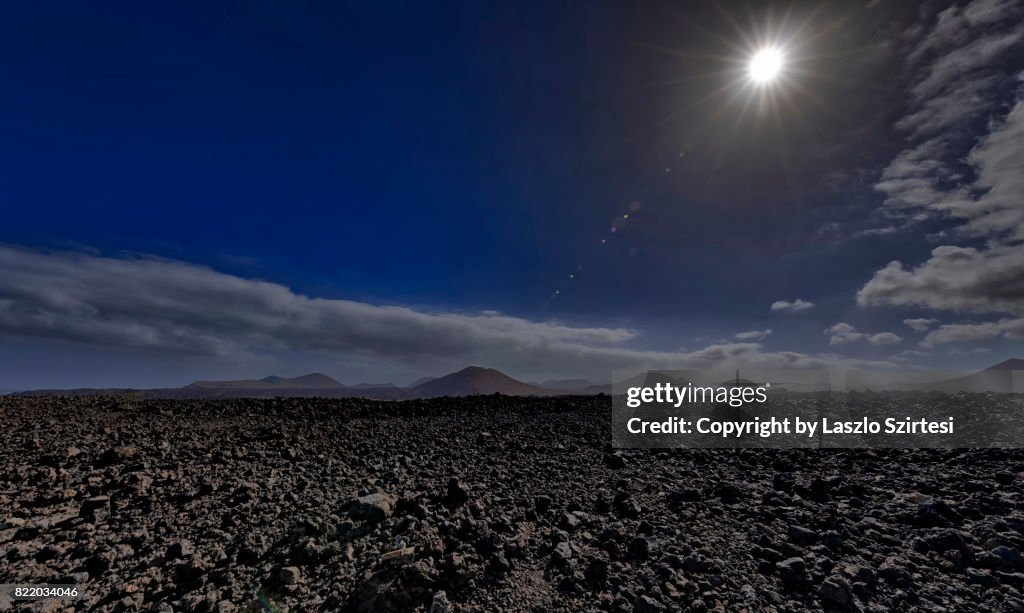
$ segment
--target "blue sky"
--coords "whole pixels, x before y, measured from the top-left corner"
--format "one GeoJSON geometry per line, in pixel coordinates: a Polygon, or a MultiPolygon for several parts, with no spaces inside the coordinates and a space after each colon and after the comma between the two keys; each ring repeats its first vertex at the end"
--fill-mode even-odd
{"type": "Polygon", "coordinates": [[[976,367],[1019,355],[1024,313],[1020,152],[1022,36],[1020,3],[978,0],[961,4],[909,6],[792,3],[757,12],[724,3],[723,10],[668,3],[347,3],[339,5],[178,3],[17,5],[0,26],[2,220],[0,234],[0,387],[181,385],[193,379],[322,370],[344,381],[406,381],[479,362],[532,380],[574,375],[606,380],[614,367],[754,364],[775,366],[976,367]],[[779,82],[758,90],[745,77],[748,56],[765,43],[783,48],[788,63],[779,82]]]}

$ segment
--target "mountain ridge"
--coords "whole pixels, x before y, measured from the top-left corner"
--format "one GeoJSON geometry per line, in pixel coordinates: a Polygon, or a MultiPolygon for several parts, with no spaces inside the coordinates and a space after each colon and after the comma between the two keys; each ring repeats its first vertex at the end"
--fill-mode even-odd
{"type": "MultiPolygon", "coordinates": [[[[473,365],[439,377],[424,377],[403,388],[390,384],[361,384],[346,386],[324,373],[312,373],[290,378],[271,375],[258,379],[222,380],[200,380],[181,387],[150,389],[118,388],[41,389],[17,391],[13,395],[70,395],[90,396],[112,394],[132,394],[147,398],[266,398],[291,396],[300,397],[358,397],[381,400],[400,400],[435,397],[500,394],[514,396],[537,396],[611,394],[612,384],[594,384],[582,389],[566,390],[549,388],[515,379],[496,369],[473,365]]],[[[902,388],[943,391],[1020,391],[1024,376],[1014,375],[1019,371],[1024,373],[1024,359],[1012,358],[963,377],[927,384],[919,384],[902,388]]],[[[652,385],[658,382],[680,384],[662,372],[643,372],[622,382],[618,385],[652,385]]],[[[583,380],[572,380],[574,384],[583,380]]]]}
{"type": "Polygon", "coordinates": [[[204,380],[196,381],[184,387],[189,388],[243,388],[264,389],[269,388],[292,389],[341,389],[347,387],[336,380],[322,373],[310,373],[296,377],[289,378],[272,375],[258,379],[224,380],[204,380]]]}

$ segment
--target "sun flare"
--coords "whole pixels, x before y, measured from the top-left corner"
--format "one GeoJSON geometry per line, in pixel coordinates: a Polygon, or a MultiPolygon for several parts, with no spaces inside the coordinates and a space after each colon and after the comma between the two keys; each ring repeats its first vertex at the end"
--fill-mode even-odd
{"type": "Polygon", "coordinates": [[[766,84],[771,82],[777,78],[781,72],[783,67],[784,59],[782,52],[778,49],[774,48],[765,48],[756,52],[751,59],[748,70],[750,78],[755,82],[761,84],[766,84]]]}

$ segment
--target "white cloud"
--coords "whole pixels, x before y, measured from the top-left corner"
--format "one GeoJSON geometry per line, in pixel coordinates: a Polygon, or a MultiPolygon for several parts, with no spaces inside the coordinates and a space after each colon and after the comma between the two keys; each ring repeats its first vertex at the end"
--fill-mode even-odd
{"type": "Polygon", "coordinates": [[[640,336],[632,329],[578,326],[552,321],[538,322],[494,312],[458,313],[303,296],[280,284],[242,278],[192,264],[146,257],[112,258],[80,253],[45,253],[0,245],[0,336],[47,339],[148,352],[222,356],[230,360],[254,352],[294,352],[374,361],[437,373],[475,363],[495,367],[522,376],[572,375],[606,379],[613,369],[714,368],[740,366],[771,368],[825,368],[844,364],[841,359],[790,352],[765,352],[757,342],[719,343],[691,352],[662,352],[623,347],[640,336]]]}
{"type": "Polygon", "coordinates": [[[891,332],[883,332],[871,335],[867,339],[870,344],[882,346],[885,345],[897,344],[903,340],[899,335],[891,332]]]}
{"type": "Polygon", "coordinates": [[[907,268],[901,262],[893,261],[875,275],[857,294],[857,303],[862,306],[910,306],[961,312],[1024,314],[1024,248],[1007,245],[991,245],[985,249],[966,247],[943,246],[933,249],[931,258],[917,268],[907,268]]]}
{"type": "Polygon", "coordinates": [[[771,328],[760,331],[752,331],[742,332],[735,334],[735,338],[741,340],[760,340],[768,336],[773,332],[771,328]]]}
{"type": "Polygon", "coordinates": [[[1016,339],[1024,338],[1024,318],[1017,319],[1003,319],[996,322],[991,322],[956,324],[943,325],[927,334],[921,341],[921,346],[929,349],[940,344],[961,343],[985,341],[1003,337],[1016,339]]]}
{"type": "Polygon", "coordinates": [[[925,332],[932,326],[938,322],[938,320],[929,318],[914,318],[910,319],[904,319],[902,323],[913,329],[916,332],[925,332]]]}
{"type": "Polygon", "coordinates": [[[907,57],[911,78],[908,113],[896,124],[908,133],[912,144],[894,158],[875,187],[886,195],[884,206],[888,214],[903,218],[940,217],[960,222],[953,232],[936,233],[929,238],[949,243],[951,238],[986,239],[984,246],[939,245],[928,260],[915,267],[896,260],[879,270],[856,296],[861,306],[914,306],[955,312],[1024,314],[1024,92],[1020,87],[1020,62],[1006,62],[1024,46],[1023,4],[1001,0],[976,0],[964,6],[954,6],[942,12],[930,30],[907,57]],[[1017,82],[1016,91],[1005,86],[1017,82]]]}
{"type": "Polygon", "coordinates": [[[858,341],[864,339],[866,335],[856,331],[855,327],[846,323],[840,322],[828,328],[823,332],[827,335],[830,335],[830,339],[829,344],[834,346],[858,341]]]}
{"type": "Polygon", "coordinates": [[[782,300],[774,302],[771,306],[771,311],[798,312],[807,310],[815,307],[814,303],[800,299],[797,299],[792,301],[782,300]]]}
{"type": "Polygon", "coordinates": [[[901,342],[903,338],[891,332],[882,332],[874,334],[870,334],[859,332],[854,326],[844,322],[840,322],[824,330],[825,334],[830,336],[829,343],[832,346],[846,344],[865,340],[871,344],[876,345],[889,345],[901,342]]]}
{"type": "Polygon", "coordinates": [[[893,226],[883,226],[885,227],[871,228],[859,231],[854,235],[858,237],[881,236],[895,234],[899,230],[893,226]]]}

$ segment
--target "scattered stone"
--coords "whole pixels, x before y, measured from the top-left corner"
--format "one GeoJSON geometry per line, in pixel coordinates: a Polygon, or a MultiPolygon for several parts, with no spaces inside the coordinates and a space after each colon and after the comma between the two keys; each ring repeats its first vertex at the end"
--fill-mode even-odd
{"type": "Polygon", "coordinates": [[[382,493],[375,493],[360,497],[350,506],[349,515],[355,519],[359,519],[371,523],[377,523],[391,516],[395,500],[393,497],[382,493]]]}
{"type": "Polygon", "coordinates": [[[810,583],[810,577],[807,572],[805,561],[799,557],[792,557],[779,562],[776,567],[783,584],[788,587],[803,587],[810,583]]]}
{"type": "Polygon", "coordinates": [[[615,453],[605,454],[604,461],[607,467],[614,470],[625,468],[626,464],[626,460],[617,452],[615,453]]]}
{"type": "Polygon", "coordinates": [[[808,546],[817,542],[818,536],[816,532],[804,527],[796,525],[790,525],[787,530],[787,533],[790,539],[795,543],[801,546],[808,546]]]}
{"type": "Polygon", "coordinates": [[[642,508],[638,501],[629,496],[627,496],[615,502],[615,507],[618,515],[623,518],[634,518],[639,516],[642,512],[642,508]]]}
{"type": "Polygon", "coordinates": [[[640,595],[635,599],[633,609],[634,613],[660,613],[665,611],[665,607],[656,600],[646,595],[640,595]]]}
{"type": "Polygon", "coordinates": [[[449,480],[445,500],[446,504],[453,507],[457,507],[466,503],[469,498],[469,494],[467,488],[462,484],[458,478],[453,477],[449,480]]]}
{"type": "Polygon", "coordinates": [[[818,594],[824,603],[831,606],[844,609],[849,607],[853,604],[854,598],[853,590],[849,582],[844,577],[837,575],[832,575],[826,579],[821,585],[818,594]]]}
{"type": "Polygon", "coordinates": [[[80,506],[79,512],[79,516],[93,523],[100,523],[106,521],[110,516],[111,512],[109,496],[104,495],[100,495],[85,499],[80,506]]]}
{"type": "Polygon", "coordinates": [[[446,592],[442,590],[435,593],[432,599],[429,611],[429,613],[450,613],[451,609],[451,605],[447,597],[446,592]]]}
{"type": "Polygon", "coordinates": [[[302,576],[301,571],[298,567],[292,566],[286,566],[278,569],[276,576],[277,581],[283,585],[296,585],[302,581],[302,576]]]}
{"type": "Polygon", "coordinates": [[[546,495],[537,496],[534,500],[534,507],[537,513],[544,514],[551,507],[552,503],[552,498],[546,495]]]}
{"type": "Polygon", "coordinates": [[[566,562],[572,559],[572,550],[570,545],[568,542],[562,541],[557,544],[554,549],[552,555],[552,559],[557,562],[566,562]]]}
{"type": "Polygon", "coordinates": [[[193,555],[193,549],[191,543],[187,540],[178,540],[171,544],[167,549],[166,558],[170,560],[189,557],[193,555]]]}
{"type": "Polygon", "coordinates": [[[1018,499],[1024,452],[1012,449],[904,450],[610,450],[607,397],[557,399],[480,396],[399,403],[344,399],[289,398],[206,401],[136,400],[129,411],[102,397],[0,398],[0,411],[9,426],[0,460],[0,566],[15,568],[14,582],[87,584],[91,599],[78,605],[89,609],[230,612],[240,610],[460,611],[465,610],[708,611],[887,610],[1024,610],[1024,518],[1018,499]]]}

